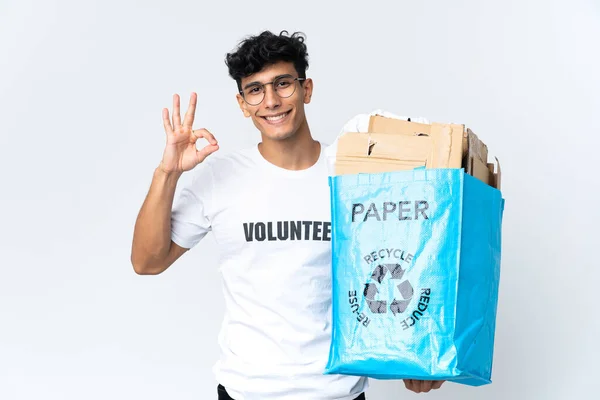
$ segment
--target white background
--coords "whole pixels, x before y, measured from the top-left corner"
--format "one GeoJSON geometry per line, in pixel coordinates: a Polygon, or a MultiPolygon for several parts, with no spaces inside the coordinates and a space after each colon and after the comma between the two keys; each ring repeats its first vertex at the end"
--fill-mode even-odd
{"type": "MultiPolygon", "coordinates": [[[[307,74],[316,81],[313,101],[306,110],[314,137],[330,142],[350,117],[379,108],[403,115],[424,116],[433,121],[465,123],[474,130],[501,161],[506,202],[493,383],[477,389],[452,383],[424,396],[434,399],[598,399],[599,317],[597,309],[599,214],[597,204],[600,90],[600,2],[596,0],[411,1],[271,2],[136,1],[0,0],[0,399],[88,400],[97,399],[217,399],[211,368],[217,356],[216,340],[223,307],[214,241],[211,235],[161,276],[137,276],[129,262],[133,225],[164,147],[161,107],[170,107],[172,93],[181,93],[186,104],[192,90],[200,94],[196,126],[211,129],[225,153],[257,142],[260,135],[237,108],[235,82],[228,77],[223,58],[245,36],[266,29],[306,32],[311,65],[307,74]]],[[[413,398],[400,381],[372,381],[368,400],[413,398]]]]}

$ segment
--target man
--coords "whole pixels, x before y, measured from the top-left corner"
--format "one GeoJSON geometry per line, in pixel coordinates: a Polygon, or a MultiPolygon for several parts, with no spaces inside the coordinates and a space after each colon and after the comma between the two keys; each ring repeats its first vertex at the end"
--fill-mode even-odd
{"type": "MultiPolygon", "coordinates": [[[[290,36],[285,31],[278,35],[267,31],[241,42],[237,50],[225,57],[230,76],[237,81],[237,100],[244,116],[250,118],[261,133],[261,142],[255,146],[223,156],[214,153],[219,149],[217,139],[206,129],[192,129],[197,97],[193,92],[184,120],[180,116],[180,98],[174,95],[172,120],[167,109],[162,110],[167,141],[162,160],[155,171],[150,189],[136,221],[131,258],[134,269],[138,274],[160,274],[211,231],[223,250],[219,268],[223,275],[226,312],[219,338],[220,357],[213,371],[218,381],[218,399],[297,399],[342,400],[363,399],[369,381],[362,377],[323,374],[329,351],[331,328],[330,312],[331,300],[331,229],[325,146],[312,137],[303,106],[310,103],[314,84],[305,74],[309,64],[303,36],[296,33],[290,36]],[[179,176],[193,168],[194,174],[191,184],[183,189],[175,205],[174,195],[179,176]],[[203,149],[197,151],[196,143],[200,137],[209,141],[203,149]]],[[[406,381],[407,388],[418,392],[440,387],[441,382],[406,381]]]]}

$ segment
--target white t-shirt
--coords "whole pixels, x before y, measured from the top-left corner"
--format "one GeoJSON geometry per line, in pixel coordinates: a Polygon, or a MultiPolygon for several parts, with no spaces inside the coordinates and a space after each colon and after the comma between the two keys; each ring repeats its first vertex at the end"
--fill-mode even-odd
{"type": "Polygon", "coordinates": [[[368,380],[363,377],[324,374],[331,340],[331,223],[327,164],[325,158],[325,146],[321,144],[321,155],[317,163],[305,170],[293,171],[280,168],[264,159],[256,146],[226,155],[214,154],[194,169],[192,182],[182,190],[174,205],[172,215],[172,240],[182,247],[192,248],[211,230],[220,248],[220,268],[223,278],[225,313],[219,337],[220,357],[214,368],[215,377],[235,400],[299,399],[304,400],[351,400],[368,388],[368,380]]]}

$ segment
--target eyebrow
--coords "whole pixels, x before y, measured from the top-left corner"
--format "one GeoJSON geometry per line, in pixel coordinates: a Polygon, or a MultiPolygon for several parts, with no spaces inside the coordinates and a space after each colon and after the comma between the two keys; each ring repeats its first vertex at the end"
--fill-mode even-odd
{"type": "MultiPolygon", "coordinates": [[[[258,81],[254,81],[247,84],[243,87],[243,89],[247,89],[248,88],[255,85],[262,85],[263,83],[258,81]]],[[[277,76],[276,76],[270,81],[272,82],[280,78],[287,77],[293,77],[293,75],[289,74],[282,74],[277,76]]],[[[266,82],[269,83],[271,82],[266,82]]]]}

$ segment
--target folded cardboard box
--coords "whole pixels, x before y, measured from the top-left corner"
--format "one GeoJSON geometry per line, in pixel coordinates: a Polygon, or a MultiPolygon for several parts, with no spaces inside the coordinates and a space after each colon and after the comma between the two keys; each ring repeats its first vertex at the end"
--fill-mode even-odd
{"type": "Polygon", "coordinates": [[[413,169],[417,167],[436,168],[464,168],[466,173],[495,188],[500,189],[500,164],[488,163],[488,148],[472,130],[461,124],[446,124],[440,123],[424,124],[376,115],[371,115],[369,122],[368,132],[347,132],[338,138],[335,169],[336,175],[363,173],[374,173],[413,169]]]}

